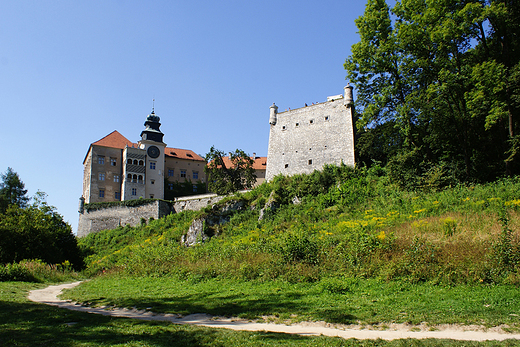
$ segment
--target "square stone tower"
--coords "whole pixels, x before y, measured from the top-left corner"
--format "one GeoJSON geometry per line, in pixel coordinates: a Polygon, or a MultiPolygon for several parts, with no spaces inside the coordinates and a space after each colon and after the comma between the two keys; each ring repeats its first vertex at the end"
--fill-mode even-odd
{"type": "Polygon", "coordinates": [[[345,86],[343,95],[328,97],[326,102],[314,104],[293,110],[278,113],[278,108],[274,103],[270,108],[270,129],[266,176],[266,180],[271,180],[275,175],[282,174],[288,176],[303,173],[310,173],[316,170],[321,170],[325,164],[334,164],[339,165],[343,163],[350,166],[355,166],[354,154],[353,105],[352,86],[345,86]]]}

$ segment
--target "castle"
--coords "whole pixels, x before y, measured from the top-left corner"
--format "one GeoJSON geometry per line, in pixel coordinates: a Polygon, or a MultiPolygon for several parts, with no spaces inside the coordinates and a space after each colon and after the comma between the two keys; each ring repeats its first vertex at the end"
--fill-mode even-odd
{"type": "MultiPolygon", "coordinates": [[[[205,183],[207,179],[204,172],[205,159],[190,150],[166,147],[160,127],[160,118],[152,111],[144,122],[145,128],[141,133],[141,140],[137,143],[133,143],[116,131],[91,144],[83,162],[84,166],[83,194],[80,198],[78,236],[83,236],[96,231],[115,228],[122,225],[137,225],[142,219],[159,218],[173,212],[192,209],[199,209],[209,204],[213,204],[221,198],[213,195],[177,198],[171,203],[161,200],[133,207],[125,206],[116,206],[88,211],[83,208],[85,203],[131,200],[145,198],[173,200],[174,196],[168,195],[174,188],[187,183],[192,190],[183,194],[205,193],[205,183]]],[[[329,96],[326,102],[318,103],[293,110],[278,113],[278,108],[274,103],[270,108],[270,128],[268,154],[267,158],[253,155],[255,172],[258,178],[257,185],[264,181],[268,181],[280,174],[287,176],[319,170],[326,164],[344,164],[354,166],[353,98],[351,86],[345,86],[343,95],[329,96]]],[[[224,158],[227,165],[229,158],[224,158]]]]}
{"type": "Polygon", "coordinates": [[[205,159],[190,150],[167,147],[163,140],[164,135],[160,129],[160,119],[153,111],[148,115],[144,124],[145,128],[141,133],[141,140],[137,143],[133,143],[116,131],[91,144],[83,162],[84,167],[83,190],[82,198],[85,203],[117,201],[145,198],[163,199],[179,185],[189,183],[190,193],[205,193],[205,185],[206,177],[204,171],[205,159]]]}
{"type": "Polygon", "coordinates": [[[316,170],[320,170],[326,164],[334,164],[339,165],[343,163],[350,166],[354,166],[354,145],[353,114],[353,95],[351,86],[345,86],[343,95],[339,95],[328,97],[326,102],[319,103],[292,110],[278,113],[278,108],[274,103],[270,108],[270,116],[269,120],[270,128],[267,162],[266,178],[267,182],[279,174],[287,176],[303,173],[310,173],[316,170]]]}

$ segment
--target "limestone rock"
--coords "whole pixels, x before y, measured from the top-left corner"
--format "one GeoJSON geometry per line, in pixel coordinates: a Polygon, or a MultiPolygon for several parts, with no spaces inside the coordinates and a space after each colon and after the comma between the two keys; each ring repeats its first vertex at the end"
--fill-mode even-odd
{"type": "Polygon", "coordinates": [[[243,201],[230,200],[224,204],[220,205],[217,204],[213,205],[211,211],[205,216],[193,221],[188,230],[187,234],[182,236],[181,241],[182,245],[189,247],[199,243],[202,243],[219,234],[221,225],[227,223],[235,212],[243,209],[245,205],[243,201]]]}
{"type": "Polygon", "coordinates": [[[267,211],[275,211],[278,207],[279,209],[280,204],[277,200],[274,191],[272,191],[269,197],[264,206],[260,211],[259,217],[258,220],[259,221],[263,220],[267,211]]]}
{"type": "Polygon", "coordinates": [[[198,243],[204,242],[210,238],[204,231],[205,220],[204,218],[200,218],[193,221],[188,230],[187,234],[182,236],[181,240],[181,244],[182,244],[188,247],[192,246],[198,243]]]}

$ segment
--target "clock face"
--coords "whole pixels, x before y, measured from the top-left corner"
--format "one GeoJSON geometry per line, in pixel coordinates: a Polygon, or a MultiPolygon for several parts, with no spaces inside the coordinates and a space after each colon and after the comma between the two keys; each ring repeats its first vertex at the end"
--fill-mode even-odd
{"type": "Polygon", "coordinates": [[[158,147],[154,146],[149,146],[151,147],[148,147],[147,153],[151,158],[155,158],[159,157],[160,153],[160,151],[158,147]]]}

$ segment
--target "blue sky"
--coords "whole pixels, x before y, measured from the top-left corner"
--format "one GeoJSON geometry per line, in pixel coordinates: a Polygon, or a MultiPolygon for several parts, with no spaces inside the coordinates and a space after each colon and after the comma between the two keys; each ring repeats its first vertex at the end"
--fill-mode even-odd
{"type": "Polygon", "coordinates": [[[267,156],[269,107],[274,101],[281,110],[301,107],[308,103],[325,101],[327,96],[341,94],[346,83],[343,65],[352,45],[360,40],[353,20],[363,14],[365,2],[352,0],[290,1],[277,0],[247,1],[124,1],[120,0],[86,1],[18,1],[3,1],[0,6],[0,99],[3,146],[0,152],[0,171],[5,172],[10,166],[19,174],[31,197],[38,190],[48,193],[48,200],[76,230],[78,200],[82,193],[83,161],[90,144],[116,130],[132,141],[137,142],[146,117],[151,111],[154,97],[156,114],[161,117],[164,140],[169,147],[191,149],[204,156],[212,145],[226,152],[239,148],[251,154],[267,156]]]}

